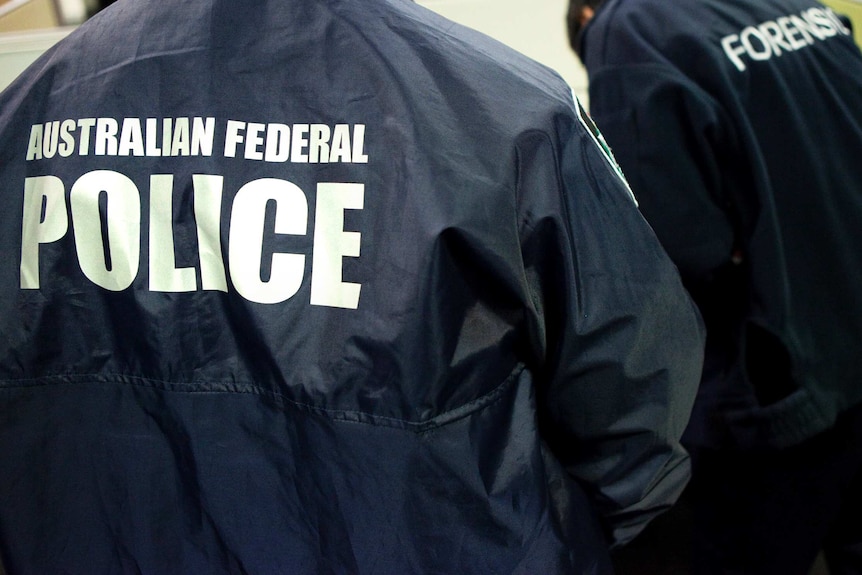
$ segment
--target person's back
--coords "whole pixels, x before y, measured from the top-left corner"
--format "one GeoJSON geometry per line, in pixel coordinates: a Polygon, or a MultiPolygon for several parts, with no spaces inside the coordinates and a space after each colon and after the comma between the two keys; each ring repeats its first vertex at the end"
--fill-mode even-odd
{"type": "Polygon", "coordinates": [[[862,430],[859,405],[862,400],[862,250],[862,58],[845,22],[824,6],[810,0],[698,0],[679,4],[655,0],[606,0],[574,42],[589,72],[591,109],[630,182],[644,214],[677,266],[705,318],[708,336],[703,381],[686,440],[697,451],[694,483],[708,486],[700,497],[721,529],[705,540],[715,554],[698,553],[703,562],[753,573],[804,573],[825,535],[837,522],[835,506],[852,507],[842,498],[862,459],[852,446],[862,430]]]}
{"type": "Polygon", "coordinates": [[[641,208],[697,297],[713,334],[708,341],[736,361],[768,351],[772,360],[767,376],[753,386],[763,404],[789,399],[766,414],[757,413],[757,398],[722,424],[709,441],[726,443],[788,445],[827,429],[839,413],[862,400],[862,363],[856,344],[862,331],[862,298],[855,286],[862,285],[862,255],[857,248],[862,239],[862,165],[854,153],[862,149],[862,59],[843,23],[825,8],[808,0],[749,2],[738,0],[703,0],[672,6],[658,0],[609,0],[586,29],[583,56],[590,75],[591,112],[610,143],[639,200],[641,208]],[[752,348],[737,351],[737,329],[747,330],[752,348]],[[739,275],[739,284],[714,283],[720,274],[739,275]],[[744,260],[734,264],[734,252],[744,260]],[[778,373],[793,381],[779,381],[778,373]]]}
{"type": "Polygon", "coordinates": [[[700,368],[699,324],[676,276],[591,134],[579,123],[567,88],[554,74],[408,2],[320,0],[172,2],[135,0],[114,4],[49,53],[0,98],[0,244],[4,253],[0,291],[0,555],[9,573],[602,573],[606,540],[626,540],[675,498],[688,476],[685,456],[678,444],[700,368]]]}

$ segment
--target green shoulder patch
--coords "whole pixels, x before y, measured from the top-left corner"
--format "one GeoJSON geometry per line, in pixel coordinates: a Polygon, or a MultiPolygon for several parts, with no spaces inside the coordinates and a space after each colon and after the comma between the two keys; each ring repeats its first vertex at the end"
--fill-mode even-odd
{"type": "Polygon", "coordinates": [[[579,99],[573,94],[577,114],[581,124],[585,127],[592,137],[594,141],[613,169],[625,186],[635,204],[637,205],[637,200],[623,172],[615,158],[611,149],[595,123],[583,107],[579,99]]]}

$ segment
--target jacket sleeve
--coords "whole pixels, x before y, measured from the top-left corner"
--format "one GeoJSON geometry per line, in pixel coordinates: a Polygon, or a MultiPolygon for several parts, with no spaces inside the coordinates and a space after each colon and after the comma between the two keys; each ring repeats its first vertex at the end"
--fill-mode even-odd
{"type": "Polygon", "coordinates": [[[716,270],[728,264],[738,244],[738,231],[742,223],[731,206],[738,203],[732,197],[752,176],[738,173],[746,168],[746,161],[726,156],[736,148],[722,109],[709,95],[673,68],[656,62],[633,65],[601,68],[589,78],[593,117],[613,150],[639,201],[641,212],[654,229],[660,241],[687,281],[706,282],[716,270]]]}
{"type": "Polygon", "coordinates": [[[522,247],[537,320],[534,339],[539,342],[538,393],[540,427],[546,446],[587,493],[602,518],[613,545],[632,540],[651,518],[669,507],[678,497],[690,475],[688,458],[679,441],[690,414],[702,367],[703,333],[700,317],[682,286],[676,270],[640,214],[625,183],[598,142],[574,117],[569,133],[547,138],[535,134],[521,141],[519,169],[522,198],[522,247]]]}

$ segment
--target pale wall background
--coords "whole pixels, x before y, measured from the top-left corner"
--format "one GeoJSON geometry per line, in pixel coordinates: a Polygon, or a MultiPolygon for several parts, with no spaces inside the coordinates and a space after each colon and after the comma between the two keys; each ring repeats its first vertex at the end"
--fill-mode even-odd
{"type": "Polygon", "coordinates": [[[48,48],[58,41],[70,32],[72,28],[49,28],[20,32],[10,32],[0,33],[0,91],[4,88],[31,63],[48,48]]]}

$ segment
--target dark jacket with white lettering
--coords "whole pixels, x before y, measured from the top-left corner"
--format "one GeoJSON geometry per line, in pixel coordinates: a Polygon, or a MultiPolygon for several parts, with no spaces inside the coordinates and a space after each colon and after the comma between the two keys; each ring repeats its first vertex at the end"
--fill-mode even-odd
{"type": "Polygon", "coordinates": [[[681,272],[706,321],[708,336],[703,382],[687,439],[705,445],[746,447],[791,445],[831,427],[840,413],[862,400],[862,101],[862,58],[843,22],[829,10],[810,0],[699,0],[679,3],[662,0],[607,0],[581,35],[580,50],[589,73],[591,110],[631,184],[644,213],[681,272]]]}
{"type": "Polygon", "coordinates": [[[135,0],[117,2],[46,54],[0,97],[0,555],[9,574],[260,574],[605,573],[607,541],[624,542],[675,499],[688,477],[688,459],[678,443],[693,404],[702,358],[701,323],[678,275],[576,108],[568,87],[551,71],[404,0],[135,0]]]}

